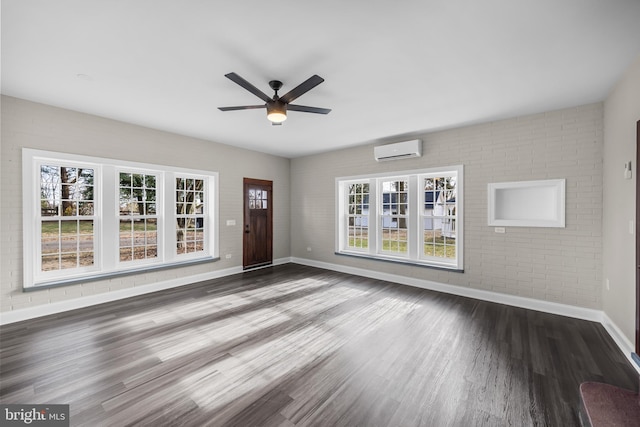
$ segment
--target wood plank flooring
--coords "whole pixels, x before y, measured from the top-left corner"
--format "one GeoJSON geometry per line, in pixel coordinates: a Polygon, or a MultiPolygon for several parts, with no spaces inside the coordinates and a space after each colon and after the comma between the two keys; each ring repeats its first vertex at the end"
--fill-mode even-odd
{"type": "Polygon", "coordinates": [[[601,381],[637,391],[638,376],[600,324],[464,298],[303,266],[288,264],[48,317],[0,327],[0,399],[2,403],[70,403],[72,426],[223,426],[578,426],[579,384],[584,381],[601,381]]]}

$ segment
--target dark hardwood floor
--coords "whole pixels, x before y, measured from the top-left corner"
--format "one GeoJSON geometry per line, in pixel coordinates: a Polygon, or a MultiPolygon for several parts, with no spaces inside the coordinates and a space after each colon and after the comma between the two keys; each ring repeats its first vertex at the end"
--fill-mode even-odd
{"type": "Polygon", "coordinates": [[[403,286],[319,269],[289,264],[57,315],[0,327],[0,395],[2,403],[70,403],[71,425],[94,426],[150,425],[332,426],[578,426],[579,384],[584,381],[601,381],[637,391],[638,376],[600,324],[403,286]]]}

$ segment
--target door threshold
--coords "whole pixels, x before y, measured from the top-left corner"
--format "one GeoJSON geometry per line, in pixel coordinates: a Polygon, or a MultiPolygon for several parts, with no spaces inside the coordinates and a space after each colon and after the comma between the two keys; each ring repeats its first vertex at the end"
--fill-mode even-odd
{"type": "Polygon", "coordinates": [[[258,264],[250,266],[244,267],[243,265],[243,271],[247,271],[259,269],[268,267],[273,266],[273,262],[271,260],[270,262],[258,264]]]}

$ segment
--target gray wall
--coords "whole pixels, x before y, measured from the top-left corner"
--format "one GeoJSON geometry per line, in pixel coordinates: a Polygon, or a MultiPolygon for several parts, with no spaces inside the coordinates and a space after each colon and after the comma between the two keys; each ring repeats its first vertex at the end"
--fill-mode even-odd
{"type": "Polygon", "coordinates": [[[291,163],[291,186],[292,256],[439,282],[597,309],[602,308],[602,192],[603,106],[598,103],[573,108],[416,136],[423,140],[423,157],[379,163],[373,158],[373,144],[359,147],[294,159],[291,163]],[[465,247],[464,274],[335,255],[334,251],[335,201],[334,189],[336,177],[414,169],[463,164],[465,177],[465,247]],[[497,234],[487,224],[487,183],[495,182],[549,179],[566,178],[566,228],[530,228],[508,227],[505,234],[497,234]]]}
{"type": "Polygon", "coordinates": [[[622,163],[635,158],[635,122],[640,116],[638,93],[640,85],[640,61],[636,62],[605,102],[541,114],[419,135],[424,142],[423,158],[382,163],[373,160],[373,144],[290,160],[3,96],[2,101],[1,191],[0,303],[2,312],[139,286],[161,280],[191,276],[241,265],[242,227],[225,227],[226,219],[242,220],[242,176],[274,180],[276,209],[274,219],[274,259],[291,256],[481,289],[604,310],[632,341],[634,325],[634,285],[633,236],[628,233],[628,221],[634,217],[635,180],[622,180],[622,163]],[[220,172],[220,262],[22,294],[22,250],[21,147],[50,150],[216,171],[220,172]],[[456,164],[465,165],[465,274],[334,255],[335,177],[456,164]],[[567,178],[567,212],[565,229],[507,228],[506,234],[496,234],[487,224],[486,187],[489,182],[567,178]],[[603,225],[603,155],[606,187],[603,225]],[[610,278],[611,291],[603,290],[603,278],[610,278]],[[234,255],[229,261],[223,257],[226,253],[234,255]],[[606,130],[603,143],[603,116],[606,130]]]}
{"type": "Polygon", "coordinates": [[[604,160],[604,221],[603,234],[604,238],[603,277],[609,280],[609,289],[603,286],[603,310],[618,327],[631,343],[635,343],[635,296],[635,235],[629,232],[629,222],[635,220],[636,184],[638,169],[635,161],[636,155],[636,123],[640,118],[640,58],[639,56],[616,85],[606,100],[604,106],[605,141],[604,160]],[[631,180],[623,179],[623,164],[632,160],[634,176],[631,180]]]}
{"type": "Polygon", "coordinates": [[[190,276],[242,265],[242,182],[244,177],[272,180],[274,184],[274,259],[287,258],[290,254],[289,198],[290,194],[289,179],[290,160],[202,140],[177,135],[13,98],[2,96],[1,191],[0,310],[4,312],[109,292],[178,278],[188,283],[190,276]],[[173,166],[219,172],[220,212],[220,261],[196,266],[185,267],[27,293],[22,293],[22,210],[21,151],[22,147],[173,166]],[[237,225],[230,228],[225,225],[227,219],[236,219],[237,225]],[[225,254],[232,254],[232,259],[226,259],[225,254]]]}

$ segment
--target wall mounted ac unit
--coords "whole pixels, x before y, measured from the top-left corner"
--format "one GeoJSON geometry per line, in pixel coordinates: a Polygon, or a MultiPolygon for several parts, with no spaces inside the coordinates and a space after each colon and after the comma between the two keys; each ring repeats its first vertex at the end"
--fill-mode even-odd
{"type": "Polygon", "coordinates": [[[379,162],[384,161],[406,158],[420,157],[422,153],[422,147],[421,140],[412,140],[378,146],[374,147],[374,152],[375,160],[379,162]]]}

